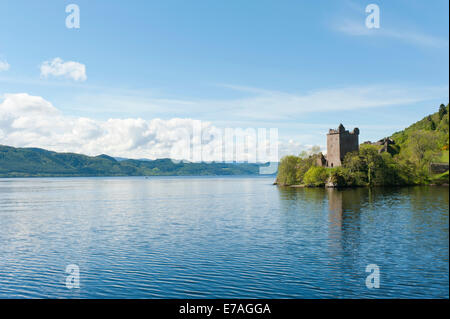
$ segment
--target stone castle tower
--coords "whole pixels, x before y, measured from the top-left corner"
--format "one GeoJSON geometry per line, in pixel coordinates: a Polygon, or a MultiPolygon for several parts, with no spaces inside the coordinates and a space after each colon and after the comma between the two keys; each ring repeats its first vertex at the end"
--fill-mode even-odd
{"type": "Polygon", "coordinates": [[[357,151],[359,150],[359,129],[355,127],[352,133],[345,129],[345,128],[341,123],[337,130],[331,129],[327,135],[327,154],[326,161],[328,167],[334,167],[341,166],[343,162],[345,156],[348,152],[357,151]]]}

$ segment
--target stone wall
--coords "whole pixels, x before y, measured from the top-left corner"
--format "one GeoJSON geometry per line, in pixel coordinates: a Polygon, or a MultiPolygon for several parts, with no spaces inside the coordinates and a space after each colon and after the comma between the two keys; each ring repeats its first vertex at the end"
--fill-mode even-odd
{"type": "Polygon", "coordinates": [[[338,133],[331,133],[327,135],[327,166],[330,167],[334,167],[339,166],[341,165],[340,154],[340,134],[338,133]]]}
{"type": "Polygon", "coordinates": [[[347,130],[345,133],[341,134],[340,139],[340,148],[341,162],[345,161],[344,160],[345,155],[349,152],[358,151],[359,149],[359,139],[357,134],[349,133],[347,130]]]}

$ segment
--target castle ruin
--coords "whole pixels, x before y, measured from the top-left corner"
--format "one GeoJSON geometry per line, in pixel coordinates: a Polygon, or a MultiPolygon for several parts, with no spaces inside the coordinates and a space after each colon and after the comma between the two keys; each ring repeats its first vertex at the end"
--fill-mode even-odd
{"type": "Polygon", "coordinates": [[[330,129],[327,135],[327,150],[326,163],[322,166],[333,167],[341,166],[347,153],[359,150],[359,129],[355,127],[352,133],[345,129],[345,128],[341,123],[337,130],[333,129],[330,129]]]}

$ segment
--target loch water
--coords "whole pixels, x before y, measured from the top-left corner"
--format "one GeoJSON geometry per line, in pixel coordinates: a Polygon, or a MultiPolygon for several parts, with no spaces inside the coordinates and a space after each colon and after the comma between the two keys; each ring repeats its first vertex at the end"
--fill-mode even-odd
{"type": "Polygon", "coordinates": [[[21,179],[0,179],[0,298],[449,298],[449,187],[361,188],[340,190],[316,188],[281,188],[272,185],[273,177],[253,177],[231,176],[225,177],[25,178],[21,179]],[[379,270],[379,289],[366,287],[366,266],[376,264],[379,270]],[[75,265],[79,271],[79,288],[69,289],[66,283],[71,274],[65,271],[68,265],[75,265]]]}

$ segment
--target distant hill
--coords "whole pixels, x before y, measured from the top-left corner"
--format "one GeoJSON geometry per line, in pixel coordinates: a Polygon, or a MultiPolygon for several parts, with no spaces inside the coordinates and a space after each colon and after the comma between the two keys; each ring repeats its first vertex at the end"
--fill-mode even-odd
{"type": "Polygon", "coordinates": [[[144,160],[136,160],[126,159],[118,161],[114,158],[107,155],[101,155],[94,157],[72,153],[59,153],[37,148],[18,148],[0,145],[0,177],[46,177],[99,176],[171,176],[218,175],[255,175],[259,173],[259,164],[241,163],[197,163],[183,162],[175,163],[170,159],[144,160]]]}

